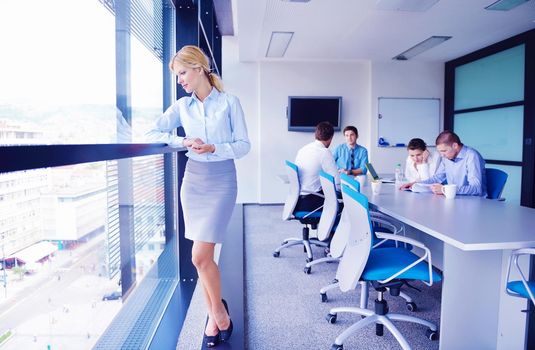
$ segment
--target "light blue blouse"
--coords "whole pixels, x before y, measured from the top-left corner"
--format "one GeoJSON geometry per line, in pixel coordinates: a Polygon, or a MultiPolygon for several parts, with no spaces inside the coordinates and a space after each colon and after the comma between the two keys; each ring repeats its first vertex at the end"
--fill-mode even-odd
{"type": "Polygon", "coordinates": [[[157,120],[154,128],[147,133],[148,139],[152,142],[160,142],[165,143],[172,147],[183,147],[184,137],[174,135],[173,131],[180,126],[184,127],[186,138],[199,138],[209,144],[214,144],[215,148],[214,153],[197,154],[189,150],[186,155],[193,160],[205,162],[218,161],[229,159],[236,159],[242,157],[250,151],[250,145],[243,111],[238,98],[213,88],[211,92],[202,103],[194,93],[190,96],[180,98],[167,109],[157,120]]]}

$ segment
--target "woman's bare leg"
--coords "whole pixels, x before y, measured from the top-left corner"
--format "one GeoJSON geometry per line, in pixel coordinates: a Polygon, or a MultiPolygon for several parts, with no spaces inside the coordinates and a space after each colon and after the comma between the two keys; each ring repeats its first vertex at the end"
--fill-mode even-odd
{"type": "Polygon", "coordinates": [[[214,251],[215,243],[202,242],[198,241],[194,241],[192,251],[192,261],[197,270],[200,279],[203,286],[206,304],[208,309],[209,319],[206,330],[208,335],[212,335],[214,323],[219,330],[227,330],[230,324],[230,319],[221,301],[221,283],[219,270],[217,265],[214,261],[214,251]]]}

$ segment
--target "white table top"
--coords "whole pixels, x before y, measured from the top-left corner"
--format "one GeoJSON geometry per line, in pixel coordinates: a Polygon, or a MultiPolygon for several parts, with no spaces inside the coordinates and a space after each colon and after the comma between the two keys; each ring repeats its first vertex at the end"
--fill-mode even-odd
{"type": "Polygon", "coordinates": [[[458,196],[454,199],[447,199],[443,196],[426,193],[415,193],[397,190],[393,184],[382,184],[382,192],[378,195],[373,195],[369,181],[360,191],[367,196],[372,207],[440,240],[465,251],[478,250],[492,250],[515,249],[525,247],[535,247],[535,209],[474,196],[458,196]]]}

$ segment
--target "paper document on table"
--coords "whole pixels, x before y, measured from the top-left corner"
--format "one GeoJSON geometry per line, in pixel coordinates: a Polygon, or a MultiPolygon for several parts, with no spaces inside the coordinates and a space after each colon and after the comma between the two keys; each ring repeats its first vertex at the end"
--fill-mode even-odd
{"type": "Polygon", "coordinates": [[[428,192],[432,192],[431,188],[431,184],[426,184],[416,183],[412,185],[411,190],[413,192],[417,193],[428,192]]]}

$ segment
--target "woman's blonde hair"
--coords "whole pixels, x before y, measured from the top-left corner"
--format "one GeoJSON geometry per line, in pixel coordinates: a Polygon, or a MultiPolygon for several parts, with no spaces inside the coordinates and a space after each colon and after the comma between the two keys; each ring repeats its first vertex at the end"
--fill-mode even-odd
{"type": "Polygon", "coordinates": [[[174,64],[178,63],[183,66],[189,68],[201,68],[206,75],[211,86],[215,87],[219,92],[223,92],[223,87],[222,83],[220,79],[215,73],[211,72],[210,67],[209,59],[199,47],[191,45],[186,45],[181,48],[175,55],[169,64],[169,68],[173,71],[174,64]]]}

